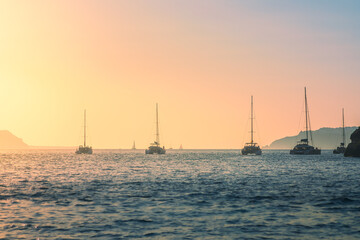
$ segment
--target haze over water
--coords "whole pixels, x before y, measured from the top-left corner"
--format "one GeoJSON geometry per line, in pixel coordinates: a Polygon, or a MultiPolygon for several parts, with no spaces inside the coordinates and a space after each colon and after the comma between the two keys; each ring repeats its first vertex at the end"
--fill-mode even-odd
{"type": "Polygon", "coordinates": [[[134,151],[98,151],[92,155],[76,155],[71,151],[48,151],[4,152],[0,154],[0,239],[132,239],[136,238],[151,239],[157,238],[178,239],[261,239],[351,239],[360,238],[360,179],[359,175],[360,161],[354,158],[348,158],[325,151],[320,156],[297,156],[289,155],[288,151],[264,151],[263,156],[241,156],[237,150],[211,150],[183,151],[171,150],[165,155],[145,155],[142,150],[134,151]]]}

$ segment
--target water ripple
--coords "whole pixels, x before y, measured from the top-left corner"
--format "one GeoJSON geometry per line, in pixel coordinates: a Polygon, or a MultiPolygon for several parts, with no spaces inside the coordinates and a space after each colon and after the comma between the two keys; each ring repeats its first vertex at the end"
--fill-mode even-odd
{"type": "Polygon", "coordinates": [[[147,156],[141,151],[102,151],[89,156],[81,156],[68,152],[39,151],[4,153],[0,154],[0,239],[132,239],[136,238],[153,239],[343,239],[353,239],[360,238],[360,190],[359,159],[347,158],[325,151],[321,156],[292,156],[284,151],[264,151],[264,156],[241,156],[238,151],[205,150],[201,151],[170,151],[164,156],[147,156]]]}

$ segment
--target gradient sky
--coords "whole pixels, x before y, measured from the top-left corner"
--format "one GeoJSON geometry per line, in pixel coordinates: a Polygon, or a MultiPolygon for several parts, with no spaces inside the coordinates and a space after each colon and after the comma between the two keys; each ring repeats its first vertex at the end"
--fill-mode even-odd
{"type": "Polygon", "coordinates": [[[168,147],[178,148],[181,143],[186,148],[241,148],[249,136],[250,96],[254,96],[256,120],[256,140],[263,146],[278,138],[297,134],[304,125],[300,120],[303,110],[303,88],[307,85],[312,128],[337,127],[341,124],[341,107],[345,108],[347,126],[360,125],[360,1],[274,1],[152,0],[112,0],[85,0],[34,1],[1,0],[0,8],[0,129],[8,130],[32,146],[76,146],[81,144],[83,108],[88,110],[89,142],[96,148],[130,148],[134,139],[138,148],[145,148],[154,139],[155,123],[155,103],[159,102],[161,142],[168,147]]]}

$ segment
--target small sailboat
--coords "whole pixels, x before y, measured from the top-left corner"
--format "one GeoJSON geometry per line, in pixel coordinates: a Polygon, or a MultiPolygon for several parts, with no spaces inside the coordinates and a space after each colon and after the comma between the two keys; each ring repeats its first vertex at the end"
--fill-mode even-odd
{"type": "Polygon", "coordinates": [[[84,145],[80,145],[78,149],[77,149],[75,153],[78,154],[92,154],[93,152],[92,147],[90,146],[86,146],[86,110],[84,110],[84,145]]]}
{"type": "Polygon", "coordinates": [[[179,148],[179,150],[183,150],[183,148],[182,143],[179,148]]]}
{"type": "Polygon", "coordinates": [[[305,139],[301,139],[295,147],[291,150],[290,149],[290,154],[299,155],[317,155],[321,154],[321,149],[316,148],[310,145],[309,144],[309,134],[310,132],[311,142],[313,142],[311,128],[309,113],[308,108],[307,98],[306,91],[306,86],[305,88],[305,108],[306,128],[306,137],[305,139]]]}
{"type": "Polygon", "coordinates": [[[165,147],[160,147],[159,127],[158,114],[158,105],[156,102],[156,140],[152,143],[150,145],[145,151],[146,154],[165,154],[166,152],[165,147]]]}
{"type": "Polygon", "coordinates": [[[241,152],[242,152],[242,155],[246,155],[250,154],[261,155],[262,153],[262,151],[259,145],[253,141],[253,96],[251,96],[251,140],[248,144],[247,142],[244,147],[241,152]]]}
{"type": "Polygon", "coordinates": [[[333,150],[333,154],[341,154],[345,153],[346,148],[345,141],[345,133],[344,116],[344,109],[342,109],[342,134],[343,140],[341,144],[340,142],[340,146],[333,150]]]}
{"type": "Polygon", "coordinates": [[[134,140],[133,145],[131,149],[133,150],[136,150],[135,142],[134,140]]]}

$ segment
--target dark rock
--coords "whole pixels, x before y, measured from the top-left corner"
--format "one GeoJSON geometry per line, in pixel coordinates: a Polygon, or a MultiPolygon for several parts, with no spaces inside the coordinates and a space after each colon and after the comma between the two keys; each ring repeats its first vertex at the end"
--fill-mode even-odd
{"type": "Polygon", "coordinates": [[[360,127],[352,133],[350,138],[351,140],[351,142],[347,147],[344,154],[345,157],[360,157],[360,127]]]}

